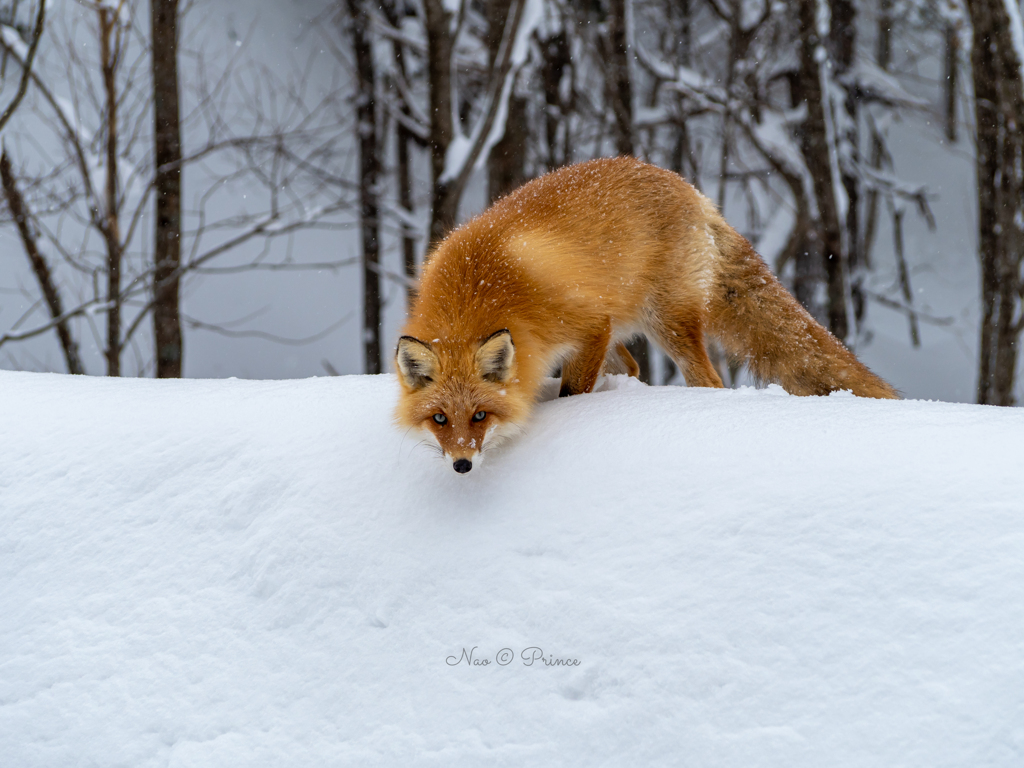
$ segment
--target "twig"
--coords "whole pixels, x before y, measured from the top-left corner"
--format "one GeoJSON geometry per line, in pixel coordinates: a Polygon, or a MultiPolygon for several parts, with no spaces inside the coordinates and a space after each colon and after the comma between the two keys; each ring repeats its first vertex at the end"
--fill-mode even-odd
{"type": "Polygon", "coordinates": [[[939,326],[948,326],[955,323],[955,318],[947,317],[937,317],[933,316],[877,293],[865,290],[865,295],[880,304],[887,307],[906,314],[912,314],[922,321],[939,326]]]}

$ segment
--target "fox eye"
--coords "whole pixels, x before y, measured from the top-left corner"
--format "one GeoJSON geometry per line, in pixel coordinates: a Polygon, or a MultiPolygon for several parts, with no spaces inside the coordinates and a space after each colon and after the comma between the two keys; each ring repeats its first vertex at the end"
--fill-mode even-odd
{"type": "Polygon", "coordinates": [[[447,423],[447,417],[442,413],[438,413],[433,415],[433,419],[438,425],[443,425],[447,423]]]}
{"type": "Polygon", "coordinates": [[[485,411],[481,410],[474,414],[471,420],[475,422],[479,422],[485,419],[487,414],[485,411]]]}

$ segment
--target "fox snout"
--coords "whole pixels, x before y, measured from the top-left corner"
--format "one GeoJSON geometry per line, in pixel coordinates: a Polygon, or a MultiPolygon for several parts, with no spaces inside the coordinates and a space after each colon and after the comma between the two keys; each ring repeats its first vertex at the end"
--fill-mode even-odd
{"type": "Polygon", "coordinates": [[[444,453],[447,460],[452,462],[452,466],[455,472],[463,475],[471,471],[474,467],[474,463],[479,464],[482,457],[479,451],[473,451],[458,450],[444,453]]]}

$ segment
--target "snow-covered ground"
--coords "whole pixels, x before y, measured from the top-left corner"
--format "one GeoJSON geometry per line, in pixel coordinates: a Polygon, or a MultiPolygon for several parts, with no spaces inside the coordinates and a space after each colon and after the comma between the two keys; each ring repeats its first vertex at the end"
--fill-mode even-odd
{"type": "Polygon", "coordinates": [[[929,402],[790,397],[779,391],[649,388],[617,378],[601,393],[542,403],[523,437],[463,477],[389,422],[397,385],[391,376],[326,378],[284,382],[111,380],[0,372],[0,759],[3,766],[622,766],[1021,766],[1024,751],[1024,411],[929,402]],[[578,666],[548,666],[544,660],[577,660],[578,666]]]}

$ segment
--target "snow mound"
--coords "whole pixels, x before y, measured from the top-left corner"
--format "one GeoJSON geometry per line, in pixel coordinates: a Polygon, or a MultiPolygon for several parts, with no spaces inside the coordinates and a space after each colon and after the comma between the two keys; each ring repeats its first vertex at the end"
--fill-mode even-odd
{"type": "Polygon", "coordinates": [[[629,765],[760,766],[1020,766],[1024,755],[1024,411],[964,405],[791,397],[777,389],[732,391],[645,387],[615,379],[593,394],[541,403],[526,434],[463,477],[390,423],[397,384],[391,375],[278,382],[109,380],[1,372],[0,400],[0,763],[11,766],[454,766],[629,765]]]}

